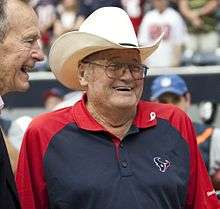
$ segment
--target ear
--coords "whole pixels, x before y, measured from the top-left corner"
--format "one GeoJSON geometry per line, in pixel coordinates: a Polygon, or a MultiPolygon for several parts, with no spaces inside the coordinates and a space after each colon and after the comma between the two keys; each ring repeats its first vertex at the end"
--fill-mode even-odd
{"type": "Polygon", "coordinates": [[[187,101],[190,107],[191,103],[191,95],[188,91],[185,96],[187,101]]]}
{"type": "Polygon", "coordinates": [[[190,92],[187,92],[185,96],[185,98],[186,110],[188,110],[191,105],[191,96],[190,92]]]}
{"type": "Polygon", "coordinates": [[[86,71],[86,67],[83,63],[79,63],[78,68],[78,76],[80,84],[84,90],[85,89],[86,89],[88,85],[88,72],[86,71]]]}

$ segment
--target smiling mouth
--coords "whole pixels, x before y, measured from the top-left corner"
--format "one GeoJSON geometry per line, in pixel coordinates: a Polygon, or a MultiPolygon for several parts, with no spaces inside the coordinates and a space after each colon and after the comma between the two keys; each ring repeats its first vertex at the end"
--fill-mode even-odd
{"type": "Polygon", "coordinates": [[[25,73],[31,72],[33,67],[31,66],[24,65],[21,67],[21,71],[25,73]]]}
{"type": "Polygon", "coordinates": [[[118,87],[114,87],[112,88],[118,91],[125,92],[129,92],[134,88],[123,86],[119,86],[118,87]]]}

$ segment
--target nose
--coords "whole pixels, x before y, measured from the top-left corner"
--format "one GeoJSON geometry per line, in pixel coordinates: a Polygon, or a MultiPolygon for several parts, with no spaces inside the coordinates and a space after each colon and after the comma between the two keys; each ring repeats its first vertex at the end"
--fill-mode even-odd
{"type": "Polygon", "coordinates": [[[38,42],[36,42],[36,44],[33,50],[32,51],[31,55],[33,59],[37,62],[38,61],[43,61],[44,60],[44,56],[45,56],[38,42]]]}
{"type": "Polygon", "coordinates": [[[121,80],[129,80],[133,79],[133,77],[131,71],[128,66],[124,66],[122,70],[122,73],[120,77],[121,80]]]}

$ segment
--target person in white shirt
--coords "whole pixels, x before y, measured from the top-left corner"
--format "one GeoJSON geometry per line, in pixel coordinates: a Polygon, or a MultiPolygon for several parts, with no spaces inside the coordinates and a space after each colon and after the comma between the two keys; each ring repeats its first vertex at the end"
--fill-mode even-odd
{"type": "Polygon", "coordinates": [[[140,26],[138,34],[138,39],[140,44],[143,45],[151,43],[158,38],[158,37],[162,30],[166,33],[161,44],[159,48],[156,53],[149,58],[146,63],[150,67],[165,67],[180,66],[182,49],[186,33],[186,26],[184,21],[178,12],[171,8],[168,4],[168,0],[153,0],[154,10],[147,12],[144,17],[140,26]]]}

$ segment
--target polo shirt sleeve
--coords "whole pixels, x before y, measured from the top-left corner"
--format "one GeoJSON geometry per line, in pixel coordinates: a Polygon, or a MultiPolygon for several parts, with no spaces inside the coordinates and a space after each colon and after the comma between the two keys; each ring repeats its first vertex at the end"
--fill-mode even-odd
{"type": "Polygon", "coordinates": [[[197,145],[195,132],[191,121],[185,113],[184,116],[177,119],[175,115],[172,120],[172,124],[179,130],[181,135],[185,139],[188,144],[189,148],[190,160],[190,173],[188,183],[187,195],[186,200],[185,209],[219,209],[220,207],[219,203],[211,182],[197,145]]]}
{"type": "Polygon", "coordinates": [[[17,170],[16,175],[16,182],[20,201],[22,209],[48,209],[48,199],[46,185],[44,177],[43,168],[43,159],[44,153],[48,144],[48,140],[46,140],[46,136],[44,136],[40,129],[33,125],[32,123],[26,132],[23,141],[20,153],[17,170]]]}

